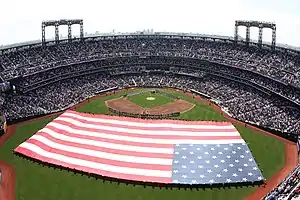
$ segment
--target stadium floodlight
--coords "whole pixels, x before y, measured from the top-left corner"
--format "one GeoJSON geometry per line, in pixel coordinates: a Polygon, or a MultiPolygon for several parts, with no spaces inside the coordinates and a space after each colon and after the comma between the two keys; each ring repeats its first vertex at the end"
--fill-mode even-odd
{"type": "Polygon", "coordinates": [[[46,41],[45,31],[46,27],[50,26],[54,26],[55,28],[55,42],[58,43],[59,43],[59,26],[63,25],[67,25],[68,27],[68,41],[70,42],[72,39],[72,30],[71,26],[75,24],[81,25],[80,26],[80,39],[83,39],[84,36],[83,31],[84,33],[83,26],[83,20],[81,19],[69,19],[71,20],[65,19],[62,19],[58,20],[53,20],[43,21],[42,24],[42,44],[45,45],[46,41]]]}
{"type": "Polygon", "coordinates": [[[272,49],[275,49],[276,43],[276,24],[273,22],[254,21],[238,20],[236,20],[235,23],[235,31],[234,36],[236,44],[238,41],[238,27],[241,26],[245,26],[246,28],[246,44],[249,45],[250,41],[250,29],[251,27],[255,27],[259,28],[259,32],[258,41],[260,47],[262,46],[263,36],[263,30],[264,28],[268,28],[272,29],[272,49]]]}

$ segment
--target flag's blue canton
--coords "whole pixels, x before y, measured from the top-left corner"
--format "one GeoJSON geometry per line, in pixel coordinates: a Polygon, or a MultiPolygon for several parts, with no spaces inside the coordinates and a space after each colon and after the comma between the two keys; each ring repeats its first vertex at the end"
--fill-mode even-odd
{"type": "Polygon", "coordinates": [[[172,183],[189,184],[209,184],[228,183],[251,182],[264,180],[263,176],[256,163],[247,145],[245,144],[180,144],[176,144],[174,148],[174,155],[172,167],[172,183]]]}

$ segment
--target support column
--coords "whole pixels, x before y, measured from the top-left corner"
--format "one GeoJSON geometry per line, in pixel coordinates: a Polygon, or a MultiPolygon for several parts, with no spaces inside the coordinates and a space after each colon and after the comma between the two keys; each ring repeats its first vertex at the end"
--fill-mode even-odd
{"type": "Polygon", "coordinates": [[[80,24],[80,39],[83,40],[84,36],[83,23],[83,21],[81,21],[80,24]]]}
{"type": "Polygon", "coordinates": [[[45,34],[45,29],[46,27],[44,23],[42,21],[42,45],[45,45],[46,41],[45,34]]]}
{"type": "Polygon", "coordinates": [[[275,25],[272,29],[272,48],[275,49],[276,43],[276,27],[275,25]]]}
{"type": "Polygon", "coordinates": [[[71,42],[72,38],[72,26],[71,28],[72,24],[68,23],[68,41],[71,42]]]}
{"type": "Polygon", "coordinates": [[[260,47],[262,47],[263,33],[263,27],[260,23],[259,28],[259,33],[258,42],[260,47]]]}
{"type": "Polygon", "coordinates": [[[59,43],[59,25],[57,22],[55,25],[55,43],[59,43]]]}
{"type": "Polygon", "coordinates": [[[236,44],[238,41],[238,26],[236,23],[235,27],[235,31],[234,38],[236,44]]]}
{"type": "Polygon", "coordinates": [[[247,45],[249,45],[250,39],[250,25],[247,25],[246,28],[246,41],[247,45]]]}

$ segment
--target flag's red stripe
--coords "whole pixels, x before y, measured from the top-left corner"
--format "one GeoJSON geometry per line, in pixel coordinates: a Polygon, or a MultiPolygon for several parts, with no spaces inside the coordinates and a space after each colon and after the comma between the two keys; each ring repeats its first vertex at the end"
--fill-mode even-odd
{"type": "Polygon", "coordinates": [[[100,158],[95,156],[77,153],[66,151],[68,150],[63,150],[55,148],[53,148],[37,140],[33,139],[30,139],[25,142],[28,143],[33,144],[48,152],[66,156],[72,158],[80,159],[82,160],[103,164],[107,164],[107,165],[123,167],[141,169],[155,170],[166,171],[171,171],[172,169],[172,164],[170,165],[150,164],[144,163],[138,163],[122,161],[108,159],[104,158],[100,158]]]}
{"type": "MultiPolygon", "coordinates": [[[[149,127],[135,126],[131,126],[124,124],[113,123],[99,122],[94,122],[84,119],[80,119],[76,117],[72,116],[64,116],[62,117],[67,118],[75,120],[85,124],[89,124],[101,126],[115,127],[122,128],[136,129],[140,130],[165,131],[174,131],[193,132],[236,132],[236,130],[232,125],[230,129],[216,129],[194,128],[176,128],[169,126],[171,127],[149,127]]],[[[58,118],[53,121],[57,121],[61,122],[60,117],[58,117],[58,118]]]]}
{"type": "MultiPolygon", "coordinates": [[[[75,129],[83,131],[97,132],[111,135],[124,136],[129,137],[157,139],[182,140],[224,140],[237,139],[241,139],[241,135],[233,136],[200,136],[202,135],[196,136],[190,136],[170,135],[161,135],[141,134],[134,133],[118,132],[114,131],[113,132],[113,127],[111,127],[112,130],[104,130],[92,128],[83,127],[64,121],[57,119],[55,122],[72,128],[75,129]]],[[[51,126],[55,126],[51,123],[46,127],[51,126]]]]}
{"type": "Polygon", "coordinates": [[[126,155],[142,157],[155,158],[160,158],[171,159],[173,158],[173,154],[156,153],[144,152],[131,151],[127,150],[113,149],[108,146],[106,147],[101,147],[85,144],[78,143],[62,140],[58,139],[53,137],[47,133],[43,132],[38,132],[38,133],[34,135],[40,135],[55,143],[70,146],[86,149],[92,150],[109,153],[121,155],[126,155]]]}
{"type": "MultiPolygon", "coordinates": [[[[101,114],[91,114],[73,111],[74,110],[69,110],[65,112],[75,114],[79,116],[89,117],[90,118],[94,118],[111,119],[121,121],[125,121],[145,123],[149,123],[160,124],[164,123],[173,124],[195,125],[209,125],[220,126],[233,125],[229,122],[225,122],[207,121],[193,121],[173,120],[166,120],[168,119],[160,120],[156,120],[146,119],[148,120],[143,119],[126,117],[114,116],[105,115],[101,114]]],[[[67,116],[63,114],[62,114],[62,116],[67,116]]]]}
{"type": "Polygon", "coordinates": [[[96,174],[108,177],[114,177],[114,178],[130,180],[137,181],[149,182],[164,183],[171,183],[172,179],[171,178],[147,176],[126,174],[107,171],[91,168],[78,165],[75,165],[58,160],[42,156],[28,149],[21,147],[16,147],[15,151],[27,156],[44,162],[53,164],[71,169],[74,169],[89,173],[96,174]]]}
{"type": "Polygon", "coordinates": [[[93,136],[81,135],[67,132],[67,131],[56,128],[57,127],[47,125],[47,128],[57,133],[59,133],[67,136],[79,138],[84,139],[99,141],[104,142],[110,143],[121,144],[131,146],[151,147],[160,148],[173,148],[173,144],[163,144],[149,143],[145,143],[129,141],[118,140],[103,138],[93,136]]]}

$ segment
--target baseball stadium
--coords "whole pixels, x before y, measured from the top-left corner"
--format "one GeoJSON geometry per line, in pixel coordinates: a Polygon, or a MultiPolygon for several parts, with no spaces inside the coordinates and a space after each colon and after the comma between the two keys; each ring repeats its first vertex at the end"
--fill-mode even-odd
{"type": "Polygon", "coordinates": [[[115,200],[194,199],[223,200],[246,200],[300,199],[300,169],[298,163],[300,120],[300,85],[299,78],[300,50],[276,44],[276,24],[257,21],[234,21],[234,37],[146,31],[145,32],[84,35],[83,19],[42,21],[42,40],[0,47],[1,112],[0,161],[0,200],[102,199],[115,200]],[[272,41],[268,43],[263,42],[263,28],[272,29],[272,41]],[[250,39],[250,27],[259,27],[259,37],[256,43],[250,39]],[[46,40],[46,30],[49,26],[55,29],[55,40],[46,40]],[[68,26],[68,38],[60,38],[59,26],[68,26]],[[72,37],[72,25],[79,25],[80,37],[72,37]],[[246,38],[241,40],[238,29],[246,26],[246,38]]]}

